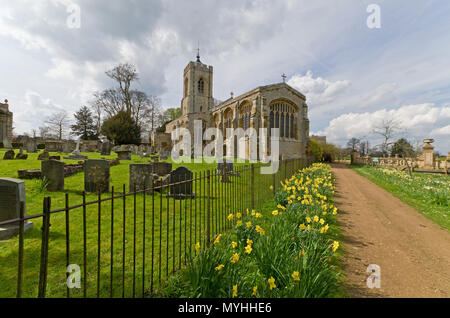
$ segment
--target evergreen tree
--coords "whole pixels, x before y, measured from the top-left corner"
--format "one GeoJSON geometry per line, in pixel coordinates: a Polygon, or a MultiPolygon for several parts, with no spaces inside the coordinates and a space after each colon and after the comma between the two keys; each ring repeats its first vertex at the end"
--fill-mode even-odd
{"type": "Polygon", "coordinates": [[[109,140],[113,141],[116,145],[127,144],[134,144],[139,145],[141,141],[140,133],[142,128],[138,125],[128,112],[124,111],[120,111],[118,114],[104,121],[102,128],[102,132],[109,140]]]}
{"type": "Polygon", "coordinates": [[[92,114],[88,107],[84,106],[79,109],[79,111],[74,114],[75,120],[75,124],[71,125],[72,133],[77,136],[84,140],[94,140],[98,139],[96,128],[92,114]]]}

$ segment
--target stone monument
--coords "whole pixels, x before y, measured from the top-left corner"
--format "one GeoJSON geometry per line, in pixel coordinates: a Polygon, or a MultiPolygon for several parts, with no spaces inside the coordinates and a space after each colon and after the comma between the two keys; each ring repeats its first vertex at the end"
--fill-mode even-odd
{"type": "Polygon", "coordinates": [[[84,162],[84,185],[85,191],[90,192],[109,192],[110,176],[110,164],[108,160],[100,159],[89,159],[84,162]]]}
{"type": "Polygon", "coordinates": [[[74,151],[68,156],[63,158],[66,159],[79,160],[83,160],[88,159],[88,157],[84,155],[81,155],[80,148],[80,144],[81,138],[79,138],[76,144],[76,147],[74,151]]]}
{"type": "Polygon", "coordinates": [[[41,162],[41,171],[42,177],[45,177],[48,182],[47,187],[47,191],[64,191],[64,162],[56,160],[46,160],[41,162]]]}
{"type": "Polygon", "coordinates": [[[193,185],[193,174],[190,170],[182,166],[170,172],[170,192],[168,196],[173,197],[177,199],[183,199],[192,197],[194,195],[192,191],[193,185]]]}
{"type": "MultiPolygon", "coordinates": [[[[0,178],[0,222],[7,221],[13,219],[20,218],[20,205],[22,201],[24,204],[24,216],[26,216],[26,208],[25,185],[24,181],[11,178],[0,178]]],[[[0,240],[5,240],[11,238],[19,233],[19,222],[5,225],[0,225],[0,240]]],[[[25,231],[29,230],[33,225],[33,223],[27,220],[24,225],[25,231]]]]}
{"type": "Polygon", "coordinates": [[[434,147],[430,144],[434,142],[434,139],[425,139],[422,141],[426,144],[423,146],[424,164],[424,168],[426,168],[433,169],[435,165],[434,162],[434,147]]]}

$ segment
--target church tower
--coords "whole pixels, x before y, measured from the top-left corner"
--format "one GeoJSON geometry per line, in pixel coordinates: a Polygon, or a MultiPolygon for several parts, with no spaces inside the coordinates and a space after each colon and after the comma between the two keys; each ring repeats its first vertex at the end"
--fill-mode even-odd
{"type": "Polygon", "coordinates": [[[213,93],[213,67],[203,64],[200,60],[200,56],[198,52],[196,61],[188,64],[184,70],[183,81],[183,98],[181,103],[182,111],[182,115],[187,115],[187,114],[208,112],[214,106],[212,91],[213,93]]]}

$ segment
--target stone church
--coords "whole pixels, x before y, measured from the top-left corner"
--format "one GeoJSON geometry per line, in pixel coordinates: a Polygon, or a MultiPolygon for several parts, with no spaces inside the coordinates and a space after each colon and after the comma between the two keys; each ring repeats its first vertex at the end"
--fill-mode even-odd
{"type": "Polygon", "coordinates": [[[4,100],[6,101],[4,103],[0,103],[0,143],[2,143],[4,148],[10,148],[11,146],[13,126],[13,113],[9,111],[9,107],[8,100],[4,100]]]}
{"type": "MultiPolygon", "coordinates": [[[[308,109],[305,96],[284,82],[286,78],[283,74],[283,82],[259,87],[235,97],[231,96],[227,101],[217,103],[213,96],[213,67],[202,63],[198,54],[197,60],[189,62],[183,72],[183,97],[181,103],[182,116],[166,125],[166,134],[169,134],[178,127],[187,128],[193,137],[194,127],[194,120],[201,120],[203,129],[207,127],[214,127],[221,130],[224,134],[227,127],[232,129],[240,127],[244,129],[253,128],[259,133],[259,128],[267,128],[270,135],[270,128],[279,128],[279,154],[284,158],[300,158],[306,156],[306,148],[309,138],[309,130],[308,109]]],[[[248,146],[246,151],[234,155],[240,158],[249,159],[248,146]]],[[[270,150],[270,137],[267,136],[268,149],[270,150]]]]}

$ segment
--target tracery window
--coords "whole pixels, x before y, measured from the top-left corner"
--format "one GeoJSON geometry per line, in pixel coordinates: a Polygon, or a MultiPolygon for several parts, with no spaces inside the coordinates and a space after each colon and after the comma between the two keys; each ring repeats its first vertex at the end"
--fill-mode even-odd
{"type": "Polygon", "coordinates": [[[294,105],[284,101],[274,101],[270,106],[270,132],[272,128],[279,128],[279,134],[280,138],[287,138],[296,139],[295,130],[295,120],[297,112],[294,105]]]}

